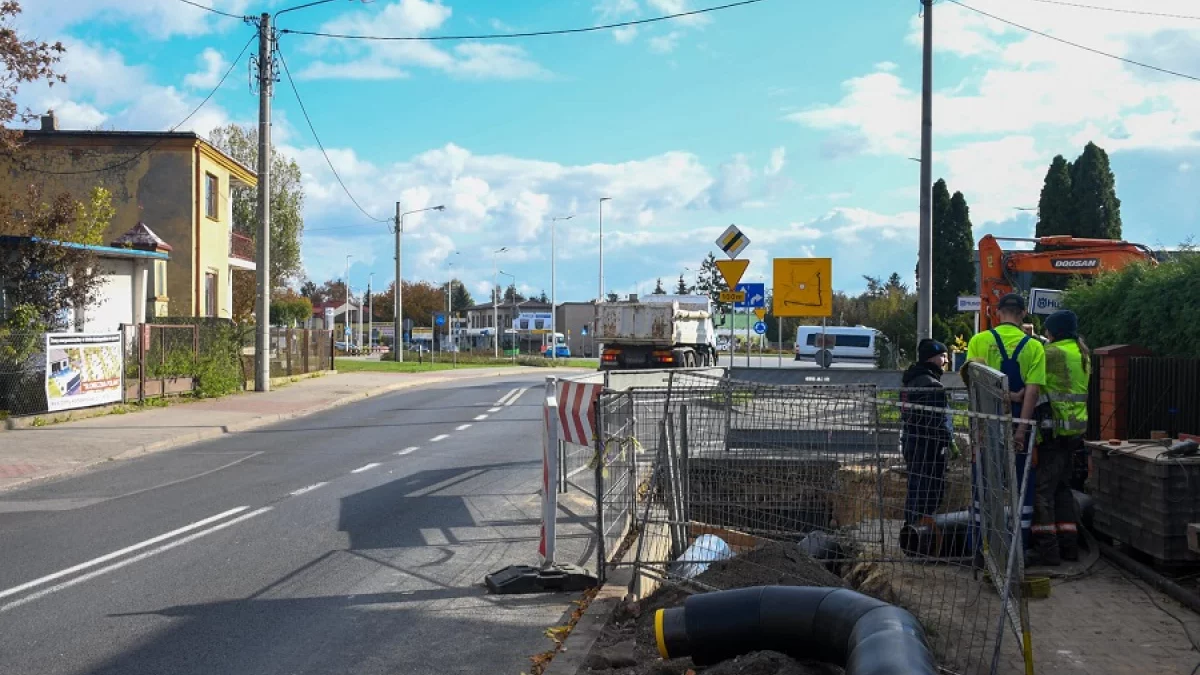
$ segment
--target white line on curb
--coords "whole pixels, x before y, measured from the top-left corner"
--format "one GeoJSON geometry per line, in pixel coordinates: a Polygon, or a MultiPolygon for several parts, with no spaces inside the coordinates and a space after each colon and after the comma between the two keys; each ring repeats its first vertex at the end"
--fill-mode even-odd
{"type": "Polygon", "coordinates": [[[100,556],[96,558],[5,590],[0,591],[0,598],[8,597],[23,591],[103,563],[140,549],[145,548],[192,530],[200,528],[217,521],[246,510],[249,506],[241,506],[193,523],[116,551],[100,556]]]}
{"type": "Polygon", "coordinates": [[[207,535],[221,530],[269,511],[273,508],[268,506],[247,513],[209,528],[170,542],[164,545],[61,583],[44,589],[4,605],[0,606],[0,612],[4,612],[57,592],[85,582],[89,580],[183,545],[207,535]]]}
{"type": "Polygon", "coordinates": [[[430,442],[436,443],[445,440],[450,436],[447,434],[441,434],[430,439],[430,442]]]}
{"type": "Polygon", "coordinates": [[[290,493],[291,496],[298,496],[319,488],[329,483],[325,482],[318,482],[318,483],[301,488],[290,493]]]}
{"type": "Polygon", "coordinates": [[[380,463],[376,462],[377,463],[370,463],[358,468],[351,471],[352,474],[360,473],[374,468],[380,466],[380,463]]]}
{"type": "Polygon", "coordinates": [[[407,455],[419,449],[417,446],[414,446],[403,449],[395,454],[402,456],[407,455]]]}

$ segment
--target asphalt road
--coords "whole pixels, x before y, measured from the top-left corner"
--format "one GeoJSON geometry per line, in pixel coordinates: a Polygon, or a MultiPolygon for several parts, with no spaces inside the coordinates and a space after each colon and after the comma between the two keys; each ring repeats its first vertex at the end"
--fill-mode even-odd
{"type": "MultiPolygon", "coordinates": [[[[508,564],[536,562],[540,499],[539,377],[532,375],[405,391],[304,418],[0,495],[0,673],[10,675],[96,674],[100,675],[366,673],[518,673],[529,668],[528,657],[552,646],[542,633],[571,611],[574,595],[489,596],[480,584],[485,574],[508,564]]],[[[568,501],[560,519],[559,560],[590,563],[589,539],[568,501]]]]}

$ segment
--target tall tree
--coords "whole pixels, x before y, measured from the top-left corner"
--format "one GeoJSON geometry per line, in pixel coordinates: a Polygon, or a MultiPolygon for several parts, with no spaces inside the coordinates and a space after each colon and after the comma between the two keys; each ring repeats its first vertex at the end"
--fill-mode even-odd
{"type": "MultiPolygon", "coordinates": [[[[285,157],[271,148],[271,183],[270,187],[271,227],[271,286],[277,288],[302,272],[301,246],[304,225],[302,212],[304,200],[301,170],[295,161],[285,157]]],[[[230,124],[213,130],[211,140],[212,144],[250,169],[257,167],[258,155],[258,133],[255,127],[230,124]]],[[[258,231],[257,200],[257,189],[235,188],[230,191],[233,202],[233,227],[239,233],[256,240],[258,231]]]]}
{"type": "Polygon", "coordinates": [[[22,10],[20,3],[14,0],[6,0],[0,4],[0,61],[3,71],[0,75],[0,152],[9,155],[20,148],[20,132],[8,128],[15,122],[27,122],[37,117],[30,109],[22,109],[15,99],[20,87],[25,84],[45,81],[49,86],[66,81],[66,77],[55,72],[55,67],[66,50],[61,42],[47,43],[22,37],[14,26],[22,10]]]}
{"type": "Polygon", "coordinates": [[[99,246],[114,214],[110,194],[103,188],[94,188],[87,204],[75,201],[63,193],[46,203],[38,186],[31,186],[22,202],[0,195],[0,234],[18,237],[16,244],[0,255],[0,288],[4,289],[8,307],[22,307],[40,323],[52,329],[60,330],[66,327],[66,308],[85,308],[98,303],[100,290],[106,282],[94,251],[83,247],[63,246],[59,242],[99,246]]]}
{"type": "Polygon", "coordinates": [[[510,284],[504,293],[503,300],[506,303],[513,303],[525,301],[525,296],[520,293],[515,285],[516,284],[510,284]]]}
{"type": "Polygon", "coordinates": [[[686,295],[690,293],[689,288],[684,278],[683,273],[679,277],[677,286],[676,290],[676,294],[681,295],[686,295]]]}
{"type": "MultiPolygon", "coordinates": [[[[949,238],[952,230],[951,197],[945,179],[939,179],[932,187],[931,201],[933,256],[932,264],[934,272],[932,282],[932,314],[944,316],[946,300],[942,282],[943,271],[941,266],[945,260],[945,255],[939,255],[941,248],[949,238]]],[[[920,273],[918,263],[917,277],[919,290],[920,273]]]]}
{"type": "Polygon", "coordinates": [[[728,285],[716,265],[716,257],[710,252],[702,262],[698,273],[695,291],[699,294],[708,295],[714,304],[714,310],[719,314],[725,314],[728,310],[728,305],[719,302],[719,296],[721,292],[730,290],[728,285]]]}
{"type": "Polygon", "coordinates": [[[550,298],[543,289],[538,297],[536,298],[537,302],[544,303],[550,303],[550,298]]]}
{"type": "Polygon", "coordinates": [[[933,314],[949,321],[958,317],[957,296],[976,294],[976,268],[973,255],[975,248],[973,231],[967,202],[962,192],[955,192],[950,199],[942,230],[938,231],[935,224],[933,262],[935,273],[933,277],[933,314]]]}
{"type": "Polygon", "coordinates": [[[666,291],[663,286],[661,277],[656,280],[656,285],[653,294],[660,295],[666,295],[666,291]]]}
{"type": "Polygon", "coordinates": [[[1038,219],[1034,236],[1041,237],[1045,236],[1073,234],[1075,225],[1075,218],[1072,206],[1071,187],[1071,177],[1072,165],[1061,155],[1056,155],[1052,161],[1047,171],[1038,204],[1038,219]]]}
{"type": "Polygon", "coordinates": [[[456,279],[451,283],[452,291],[451,295],[452,301],[452,306],[456,312],[460,312],[475,304],[473,298],[466,288],[462,281],[456,279]]]}
{"type": "Polygon", "coordinates": [[[1089,141],[1080,157],[1071,166],[1071,203],[1075,221],[1073,233],[1077,237],[1120,239],[1122,232],[1120,201],[1116,195],[1115,177],[1111,170],[1108,155],[1103,149],[1089,141]]]}

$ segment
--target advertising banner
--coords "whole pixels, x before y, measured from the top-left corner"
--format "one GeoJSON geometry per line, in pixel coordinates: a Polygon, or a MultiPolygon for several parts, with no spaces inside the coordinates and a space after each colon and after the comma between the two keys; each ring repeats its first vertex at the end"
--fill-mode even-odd
{"type": "Polygon", "coordinates": [[[46,335],[46,392],[49,411],[57,411],[120,402],[123,364],[121,333],[51,333],[46,335]]]}
{"type": "Polygon", "coordinates": [[[513,321],[513,328],[520,331],[529,331],[534,330],[541,331],[545,331],[550,329],[552,321],[550,312],[527,313],[523,312],[513,321]]]}

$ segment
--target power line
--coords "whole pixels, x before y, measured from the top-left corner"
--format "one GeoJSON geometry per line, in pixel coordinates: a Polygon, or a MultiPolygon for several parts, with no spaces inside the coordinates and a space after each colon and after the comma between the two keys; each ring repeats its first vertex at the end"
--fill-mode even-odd
{"type": "Polygon", "coordinates": [[[1156,12],[1141,10],[1097,6],[1071,2],[1067,2],[1063,0],[1030,0],[1034,2],[1100,11],[1105,11],[1117,13],[1189,20],[1200,20],[1200,16],[1186,15],[1156,12]]]}
{"type": "Polygon", "coordinates": [[[243,20],[248,18],[248,17],[218,10],[212,7],[200,4],[191,0],[178,0],[186,4],[216,14],[227,17],[243,20]]]}
{"type": "MultiPolygon", "coordinates": [[[[162,136],[136,154],[124,160],[101,168],[70,171],[60,171],[46,170],[31,166],[24,160],[20,161],[24,170],[37,173],[53,175],[79,175],[104,172],[130,164],[152,150],[164,141],[166,137],[162,136]]],[[[250,45],[258,36],[256,31],[246,43],[215,86],[205,97],[185,118],[164,133],[170,134],[174,132],[199,112],[213,97],[222,86],[241,60],[250,45]]]]}
{"type": "Polygon", "coordinates": [[[391,222],[391,219],[382,219],[374,217],[362,207],[349,190],[334,166],[319,137],[304,104],[294,80],[291,75],[284,56],[277,43],[276,48],[280,62],[283,66],[284,71],[308,126],[331,171],[347,196],[356,207],[369,219],[376,222],[391,222]]]}
{"type": "Polygon", "coordinates": [[[641,25],[698,15],[764,2],[766,0],[742,0],[727,4],[648,18],[593,26],[523,32],[479,34],[475,35],[415,36],[370,36],[284,29],[279,32],[289,34],[355,40],[396,41],[446,41],[510,39],[559,35],[594,32],[641,25]]]}
{"type": "Polygon", "coordinates": [[[992,19],[1034,34],[1089,52],[1158,72],[1200,82],[1200,77],[1149,64],[1106,52],[1061,38],[1008,20],[983,11],[955,0],[946,0],[946,1],[992,19]]]}

